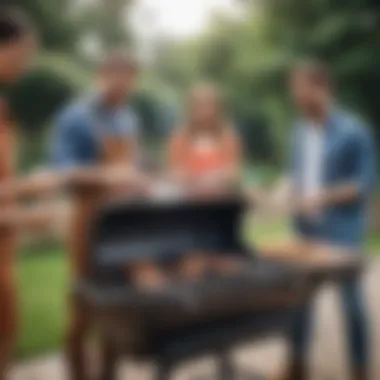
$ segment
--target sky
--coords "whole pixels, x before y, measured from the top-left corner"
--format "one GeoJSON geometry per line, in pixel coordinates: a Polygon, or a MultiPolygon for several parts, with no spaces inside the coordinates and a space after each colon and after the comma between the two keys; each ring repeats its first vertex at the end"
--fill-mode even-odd
{"type": "Polygon", "coordinates": [[[236,4],[238,0],[139,0],[134,10],[132,18],[136,29],[142,34],[157,33],[179,38],[184,38],[200,33],[206,25],[212,12],[216,10],[228,11],[229,12],[237,9],[236,4]]]}
{"type": "MultiPolygon", "coordinates": [[[[153,50],[152,48],[160,37],[168,37],[171,39],[185,39],[199,34],[207,25],[214,11],[228,12],[230,14],[239,13],[238,0],[134,0],[134,4],[126,16],[126,22],[133,30],[138,41],[138,51],[148,59],[153,50]]],[[[97,41],[90,37],[83,39],[82,48],[89,56],[96,55],[99,49],[97,41]]],[[[95,0],[77,0],[76,4],[81,5],[94,1],[95,0]]]]}

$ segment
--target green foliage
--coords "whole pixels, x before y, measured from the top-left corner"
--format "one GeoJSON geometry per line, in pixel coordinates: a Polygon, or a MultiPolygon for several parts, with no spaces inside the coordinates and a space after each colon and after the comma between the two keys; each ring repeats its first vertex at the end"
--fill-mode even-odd
{"type": "Polygon", "coordinates": [[[179,95],[183,96],[196,81],[203,80],[211,81],[219,85],[225,96],[231,117],[236,123],[245,143],[245,151],[248,158],[275,163],[281,159],[277,143],[281,138],[277,136],[280,122],[283,130],[285,123],[281,106],[284,102],[273,96],[273,91],[278,92],[289,59],[286,55],[269,48],[263,41],[263,29],[259,26],[262,22],[255,17],[245,23],[237,22],[224,17],[218,16],[208,31],[198,39],[185,42],[181,44],[168,41],[163,41],[156,63],[157,76],[166,78],[172,85],[177,87],[179,95]]]}
{"type": "Polygon", "coordinates": [[[118,48],[127,46],[130,47],[132,43],[132,32],[127,23],[125,23],[126,15],[133,0],[95,0],[86,3],[79,12],[77,19],[80,25],[82,36],[90,37],[97,40],[101,53],[106,52],[113,48],[118,48]]]}
{"type": "Polygon", "coordinates": [[[84,77],[80,79],[82,74],[79,68],[74,66],[70,67],[65,65],[65,57],[60,56],[59,58],[43,60],[32,69],[19,84],[15,86],[11,93],[10,98],[12,109],[17,119],[18,123],[25,132],[39,135],[46,124],[54,114],[78,92],[83,87],[84,77]],[[60,60],[60,65],[56,65],[56,59],[60,60]]]}
{"type": "Polygon", "coordinates": [[[45,49],[64,50],[71,50],[77,37],[78,27],[74,19],[70,18],[70,7],[72,2],[69,0],[1,0],[1,5],[7,5],[19,8],[26,12],[34,22],[38,29],[38,33],[40,37],[42,44],[45,49]]]}
{"type": "Polygon", "coordinates": [[[74,63],[66,56],[49,54],[43,56],[35,66],[25,77],[22,81],[13,88],[10,94],[10,99],[11,107],[20,131],[20,141],[21,145],[20,154],[20,168],[23,170],[29,168],[38,162],[44,154],[45,148],[45,141],[46,127],[50,122],[53,115],[66,104],[80,91],[87,85],[88,74],[80,67],[74,63]]]}
{"type": "Polygon", "coordinates": [[[135,95],[134,99],[132,99],[131,105],[138,116],[139,122],[140,127],[144,136],[150,138],[155,138],[159,137],[162,132],[165,128],[163,116],[164,111],[162,103],[152,94],[144,91],[135,95]]]}
{"type": "Polygon", "coordinates": [[[287,73],[296,59],[308,57],[316,57],[326,60],[331,66],[336,78],[339,96],[343,104],[360,113],[374,126],[376,139],[380,142],[380,110],[377,99],[380,58],[379,44],[380,40],[379,4],[375,1],[350,0],[346,1],[313,0],[263,0],[246,3],[245,16],[237,21],[226,16],[217,16],[206,32],[196,39],[179,43],[163,42],[162,54],[157,57],[157,74],[166,78],[173,86],[177,86],[179,93],[184,93],[195,79],[204,78],[217,82],[224,90],[231,108],[231,113],[237,120],[251,157],[277,163],[284,159],[292,117],[292,109],[288,101],[287,73]]]}
{"type": "Polygon", "coordinates": [[[294,52],[295,56],[311,55],[325,59],[330,65],[337,78],[338,88],[344,102],[359,110],[372,120],[373,125],[377,126],[380,114],[378,108],[375,104],[374,95],[377,90],[378,70],[380,55],[377,48],[380,38],[380,26],[377,15],[379,6],[373,2],[363,2],[359,0],[352,0],[348,2],[332,2],[324,0],[314,1],[303,1],[302,6],[298,0],[291,0],[286,2],[286,6],[282,3],[282,7],[271,2],[263,4],[267,20],[271,18],[276,18],[278,27],[273,29],[268,43],[278,47],[281,40],[284,48],[294,52]],[[294,31],[290,37],[285,41],[286,30],[294,31]]]}

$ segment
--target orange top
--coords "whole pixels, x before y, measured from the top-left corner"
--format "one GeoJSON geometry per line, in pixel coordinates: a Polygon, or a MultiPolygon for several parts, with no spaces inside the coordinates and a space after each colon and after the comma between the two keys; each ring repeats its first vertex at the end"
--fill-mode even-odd
{"type": "Polygon", "coordinates": [[[239,140],[234,131],[228,130],[219,139],[211,136],[203,136],[195,137],[190,139],[185,136],[183,132],[176,133],[171,139],[169,148],[170,164],[171,168],[182,171],[186,174],[194,176],[200,175],[200,176],[240,164],[240,147],[239,140]]]}

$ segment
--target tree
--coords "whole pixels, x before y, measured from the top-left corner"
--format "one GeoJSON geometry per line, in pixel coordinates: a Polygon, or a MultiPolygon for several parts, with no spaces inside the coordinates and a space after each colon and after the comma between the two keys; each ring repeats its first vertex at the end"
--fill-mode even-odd
{"type": "Polygon", "coordinates": [[[273,141],[276,137],[274,118],[278,117],[279,112],[273,112],[273,103],[271,88],[273,84],[278,85],[279,80],[278,70],[284,65],[284,58],[270,49],[262,41],[261,35],[257,33],[256,23],[246,21],[242,23],[222,15],[216,15],[209,29],[199,38],[182,43],[166,41],[159,51],[155,65],[157,76],[164,78],[177,88],[181,98],[196,81],[202,80],[211,81],[217,84],[225,95],[231,116],[236,122],[246,144],[247,157],[273,162],[279,159],[276,155],[273,141]]]}
{"type": "Polygon", "coordinates": [[[20,166],[23,170],[29,168],[42,159],[45,153],[45,139],[49,124],[51,123],[53,116],[73,98],[85,86],[86,74],[81,67],[59,55],[46,55],[41,57],[38,63],[26,76],[23,80],[13,88],[10,94],[10,99],[11,107],[15,117],[19,132],[22,149],[20,149],[20,166]]]}
{"type": "Polygon", "coordinates": [[[248,0],[240,3],[245,4],[244,19],[232,19],[227,15],[217,16],[206,31],[197,39],[164,47],[169,54],[158,62],[159,76],[163,73],[172,80],[173,85],[184,88],[197,78],[211,79],[221,85],[225,92],[232,111],[247,139],[253,158],[259,156],[273,162],[279,162],[283,159],[292,117],[292,109],[289,103],[286,76],[296,60],[307,57],[316,57],[325,60],[331,67],[337,83],[337,89],[342,103],[357,111],[370,121],[373,126],[377,140],[380,144],[380,109],[377,98],[379,78],[380,52],[378,48],[380,40],[380,4],[374,0],[282,0],[248,0]],[[263,154],[261,142],[269,140],[261,133],[267,133],[272,140],[276,149],[270,149],[271,144],[267,144],[267,154],[263,154]]]}
{"type": "Polygon", "coordinates": [[[344,103],[357,110],[369,119],[374,128],[378,141],[380,141],[380,109],[377,104],[377,94],[380,75],[378,68],[380,63],[380,53],[378,47],[380,40],[380,19],[379,15],[380,5],[377,1],[370,0],[366,1],[356,0],[343,1],[311,0],[300,1],[294,0],[282,1],[268,0],[262,3],[266,22],[270,25],[269,43],[281,49],[287,49],[296,57],[309,55],[324,59],[330,65],[335,76],[340,97],[344,103]]]}
{"type": "Polygon", "coordinates": [[[131,47],[133,39],[131,30],[126,22],[129,10],[134,0],[94,0],[80,11],[78,16],[80,20],[82,34],[97,42],[99,53],[103,53],[109,51],[110,49],[122,47],[131,47]]]}
{"type": "Polygon", "coordinates": [[[37,27],[42,44],[45,49],[64,50],[70,50],[72,49],[77,37],[78,27],[75,20],[72,16],[71,9],[71,0],[2,0],[1,5],[18,8],[26,12],[31,18],[37,27]]]}

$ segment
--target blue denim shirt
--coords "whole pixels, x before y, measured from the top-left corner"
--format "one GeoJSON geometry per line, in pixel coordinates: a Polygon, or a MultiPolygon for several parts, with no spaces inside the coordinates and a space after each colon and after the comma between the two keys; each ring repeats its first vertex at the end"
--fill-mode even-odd
{"type": "Polygon", "coordinates": [[[137,119],[132,110],[127,107],[122,107],[111,109],[107,109],[101,106],[98,96],[91,96],[76,101],[61,112],[56,119],[53,132],[53,138],[51,146],[51,161],[55,167],[66,169],[75,166],[84,166],[96,163],[100,157],[102,146],[102,139],[105,135],[118,136],[125,138],[135,138],[137,133],[138,125],[137,119]]]}
{"type": "MultiPolygon", "coordinates": [[[[357,247],[361,245],[364,239],[367,222],[367,207],[371,191],[375,182],[376,172],[376,167],[375,151],[372,137],[367,127],[354,116],[340,110],[335,110],[325,125],[323,156],[323,184],[324,188],[347,183],[355,183],[359,185],[360,193],[356,199],[348,203],[328,206],[322,212],[321,218],[312,222],[301,216],[296,216],[294,220],[297,232],[302,236],[344,246],[357,247]]],[[[291,175],[297,192],[302,193],[303,175],[304,171],[302,167],[303,157],[303,132],[306,126],[301,122],[294,127],[292,138],[291,157],[291,175]]]]}

